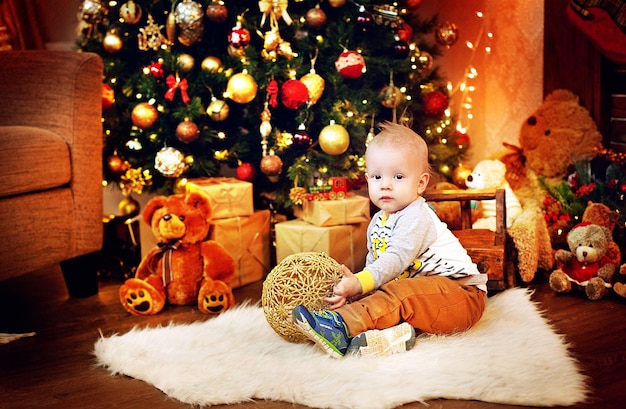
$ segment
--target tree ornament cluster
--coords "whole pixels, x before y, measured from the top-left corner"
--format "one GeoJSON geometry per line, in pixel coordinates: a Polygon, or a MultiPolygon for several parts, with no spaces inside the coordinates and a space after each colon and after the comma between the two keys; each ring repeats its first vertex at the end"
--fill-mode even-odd
{"type": "Polygon", "coordinates": [[[375,133],[375,123],[387,120],[405,123],[423,136],[434,151],[434,169],[455,169],[470,142],[442,144],[443,140],[454,141],[451,135],[431,134],[430,128],[453,132],[447,114],[448,98],[444,79],[439,76],[432,55],[440,55],[439,47],[450,47],[459,36],[455,25],[419,16],[420,1],[408,0],[397,3],[373,0],[361,4],[344,0],[260,0],[173,0],[130,0],[119,2],[84,0],[79,8],[80,32],[78,40],[81,50],[99,53],[105,64],[102,100],[105,149],[103,155],[105,181],[118,184],[128,171],[151,177],[146,189],[172,194],[180,184],[179,179],[222,175],[225,169],[232,168],[239,178],[256,184],[255,193],[272,200],[274,208],[288,210],[312,182],[340,176],[359,181],[363,171],[363,156],[368,138],[375,133]]]}

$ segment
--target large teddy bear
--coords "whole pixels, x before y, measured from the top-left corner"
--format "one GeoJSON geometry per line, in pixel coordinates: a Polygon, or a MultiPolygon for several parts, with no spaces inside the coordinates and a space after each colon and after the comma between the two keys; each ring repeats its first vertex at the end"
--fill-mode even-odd
{"type": "Polygon", "coordinates": [[[196,304],[203,313],[216,314],[224,311],[234,305],[234,297],[229,283],[235,276],[235,261],[222,245],[212,240],[205,240],[209,230],[212,211],[208,198],[202,193],[195,192],[191,193],[155,197],[147,203],[142,215],[143,221],[150,226],[159,244],[145,256],[138,267],[134,278],[128,279],[121,287],[119,292],[121,304],[129,312],[135,315],[147,315],[159,313],[167,303],[177,305],[189,305],[196,304]]]}
{"type": "Polygon", "coordinates": [[[589,300],[598,300],[604,297],[612,285],[615,272],[619,265],[610,260],[606,253],[608,245],[612,240],[611,234],[606,227],[586,222],[581,222],[570,230],[567,235],[568,250],[560,249],[556,251],[555,256],[557,267],[549,276],[549,284],[552,290],[561,293],[569,292],[576,289],[583,289],[589,300]]]}
{"type": "Polygon", "coordinates": [[[569,169],[576,161],[590,160],[597,155],[594,149],[602,143],[602,136],[588,110],[579,104],[579,98],[569,90],[557,89],[548,94],[544,101],[522,124],[519,136],[519,147],[508,145],[514,152],[504,156],[503,160],[507,165],[507,179],[514,191],[533,185],[528,179],[539,176],[552,180],[560,180],[569,173],[569,169]]]}
{"type": "MultiPolygon", "coordinates": [[[[506,171],[506,167],[504,163],[498,160],[484,160],[476,164],[476,165],[466,179],[464,184],[471,190],[486,190],[505,189],[506,215],[506,226],[510,227],[518,216],[522,213],[522,208],[517,198],[505,178],[506,171]]],[[[478,210],[479,218],[473,224],[473,228],[480,229],[488,229],[492,231],[496,231],[496,208],[495,200],[484,200],[479,203],[480,206],[478,210]]]]}

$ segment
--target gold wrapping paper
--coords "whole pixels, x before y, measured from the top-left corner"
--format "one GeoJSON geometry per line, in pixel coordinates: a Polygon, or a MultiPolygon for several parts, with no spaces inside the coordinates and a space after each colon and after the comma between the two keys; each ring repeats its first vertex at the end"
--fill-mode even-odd
{"type": "Polygon", "coordinates": [[[367,250],[366,238],[368,222],[323,227],[317,226],[297,219],[275,224],[276,236],[276,255],[278,263],[288,256],[295,253],[312,251],[319,252],[324,252],[341,264],[345,265],[354,272],[358,272],[364,267],[367,250]]]}
{"type": "Polygon", "coordinates": [[[237,264],[236,276],[230,284],[231,288],[236,288],[263,279],[270,270],[270,249],[271,245],[270,236],[270,210],[260,210],[247,217],[236,217],[213,220],[209,232],[209,238],[222,244],[235,260],[237,264]]]}
{"type": "Polygon", "coordinates": [[[318,226],[330,226],[366,222],[370,221],[370,203],[369,198],[358,195],[348,195],[345,199],[339,200],[311,201],[304,201],[302,207],[301,218],[305,221],[318,226]]]}
{"type": "Polygon", "coordinates": [[[253,196],[253,187],[252,183],[233,178],[216,177],[212,178],[198,178],[190,179],[186,185],[187,192],[201,191],[209,197],[213,212],[212,219],[220,219],[241,216],[248,216],[252,215],[254,211],[253,196]]]}

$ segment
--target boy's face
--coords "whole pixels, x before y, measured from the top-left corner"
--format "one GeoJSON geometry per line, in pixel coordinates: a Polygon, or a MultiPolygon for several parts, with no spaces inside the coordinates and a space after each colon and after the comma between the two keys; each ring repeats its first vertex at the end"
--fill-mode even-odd
{"type": "Polygon", "coordinates": [[[366,157],[368,189],[370,200],[379,208],[389,214],[394,213],[403,209],[419,197],[425,190],[429,180],[429,174],[424,172],[423,166],[416,157],[412,156],[409,150],[387,145],[381,146],[369,146],[366,157]]]}

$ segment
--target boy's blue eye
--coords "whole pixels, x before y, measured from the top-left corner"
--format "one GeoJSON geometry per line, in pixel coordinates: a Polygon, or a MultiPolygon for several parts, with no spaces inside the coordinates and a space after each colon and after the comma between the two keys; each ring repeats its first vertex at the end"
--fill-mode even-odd
{"type": "Polygon", "coordinates": [[[381,175],[373,175],[373,179],[378,180],[380,180],[381,179],[381,175]]]}
{"type": "Polygon", "coordinates": [[[393,177],[397,180],[399,180],[403,179],[404,176],[400,174],[396,175],[393,177]]]}

